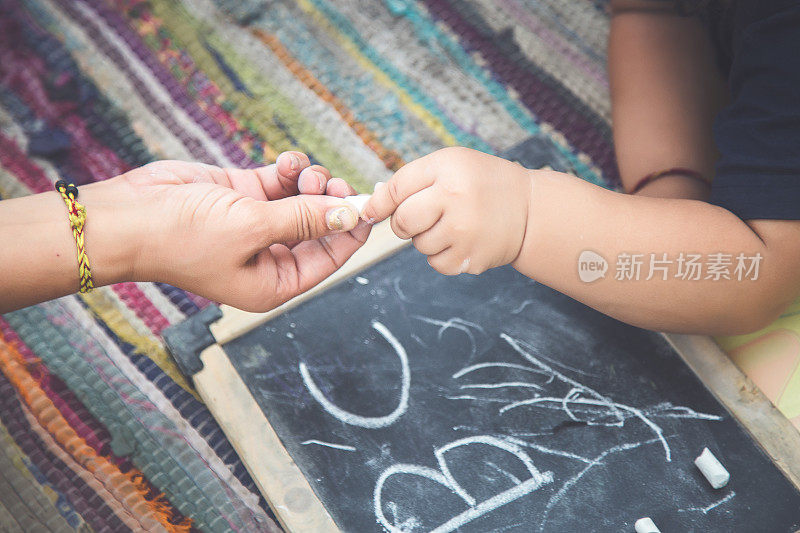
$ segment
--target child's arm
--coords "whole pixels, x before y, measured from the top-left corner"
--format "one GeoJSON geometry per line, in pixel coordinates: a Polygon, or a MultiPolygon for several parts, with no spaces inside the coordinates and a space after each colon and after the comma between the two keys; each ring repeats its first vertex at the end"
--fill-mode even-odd
{"type": "Polygon", "coordinates": [[[623,321],[651,329],[689,333],[735,334],[753,331],[770,324],[797,296],[800,288],[800,222],[775,220],[743,221],[725,209],[697,200],[653,198],[625,195],[605,190],[566,174],[532,171],[530,214],[520,255],[513,265],[521,272],[623,321]],[[648,282],[650,253],[661,259],[664,253],[674,262],[680,254],[702,254],[702,280],[695,281],[676,278],[678,263],[669,264],[668,281],[662,281],[658,269],[648,282]],[[585,249],[597,251],[609,261],[609,270],[605,278],[592,283],[582,283],[577,275],[577,257],[585,249]],[[641,281],[615,279],[621,253],[642,254],[641,281]],[[741,253],[748,257],[762,255],[757,280],[737,280],[735,274],[736,256],[741,253]],[[727,269],[731,279],[705,279],[714,253],[730,254],[731,263],[727,269]]]}
{"type": "MultiPolygon", "coordinates": [[[[112,179],[79,187],[78,201],[86,207],[85,242],[95,287],[122,281],[164,281],[223,303],[254,311],[266,311],[317,284],[333,272],[363,243],[369,232],[365,224],[355,227],[359,217],[349,204],[331,196],[343,197],[354,192],[343,180],[333,179],[324,167],[312,166],[304,153],[283,153],[276,164],[256,169],[226,169],[195,163],[164,161],[152,163],[112,179]]],[[[57,192],[49,192],[0,202],[0,313],[75,292],[78,288],[78,266],[75,240],[70,229],[66,206],[57,192]]]]}
{"type": "Polygon", "coordinates": [[[722,208],[695,200],[632,196],[605,190],[572,176],[552,171],[532,171],[504,160],[464,148],[448,148],[403,166],[384,187],[377,189],[362,216],[377,222],[392,214],[392,228],[401,237],[413,237],[414,243],[435,269],[444,274],[477,273],[509,262],[520,272],[616,318],[646,328],[669,331],[729,334],[755,330],[771,322],[797,295],[800,288],[800,222],[778,221],[743,221],[722,208]],[[605,277],[587,284],[578,276],[578,258],[585,249],[601,254],[610,265],[605,277]],[[676,278],[678,255],[702,254],[702,279],[694,281],[676,278]],[[639,279],[615,279],[619,254],[642,254],[639,279]],[[736,256],[741,253],[750,258],[761,254],[758,279],[736,281],[736,256]],[[727,272],[731,280],[708,278],[708,264],[716,253],[731,254],[727,272]],[[665,282],[659,269],[649,281],[650,253],[673,260],[665,282]]]}

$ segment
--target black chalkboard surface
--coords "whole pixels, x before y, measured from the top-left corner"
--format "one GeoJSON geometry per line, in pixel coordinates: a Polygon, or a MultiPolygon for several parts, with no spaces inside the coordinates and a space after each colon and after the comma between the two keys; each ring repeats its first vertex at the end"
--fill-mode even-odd
{"type": "Polygon", "coordinates": [[[649,515],[663,531],[786,532],[800,528],[800,495],[707,390],[661,336],[620,323],[503,267],[478,276],[443,277],[432,270],[415,250],[407,249],[223,347],[281,440],[338,526],[346,532],[397,531],[493,531],[544,532],[633,531],[634,520],[649,515]],[[705,446],[712,450],[732,474],[729,485],[714,491],[692,463],[705,446]]]}

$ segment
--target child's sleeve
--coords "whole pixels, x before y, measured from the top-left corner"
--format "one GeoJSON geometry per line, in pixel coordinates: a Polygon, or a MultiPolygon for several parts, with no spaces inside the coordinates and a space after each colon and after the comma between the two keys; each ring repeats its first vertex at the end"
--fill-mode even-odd
{"type": "Polygon", "coordinates": [[[710,202],[724,207],[743,219],[775,219],[800,220],[800,2],[764,2],[774,9],[756,14],[750,5],[752,18],[737,28],[730,74],[731,102],[718,116],[714,126],[715,141],[720,152],[710,202]],[[775,10],[775,4],[783,4],[775,10]]]}

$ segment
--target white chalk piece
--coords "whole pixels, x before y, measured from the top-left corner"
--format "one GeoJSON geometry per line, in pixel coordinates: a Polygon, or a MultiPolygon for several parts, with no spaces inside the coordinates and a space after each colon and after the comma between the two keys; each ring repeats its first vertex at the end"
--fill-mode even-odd
{"type": "Polygon", "coordinates": [[[634,525],[636,533],[660,533],[660,531],[654,523],[650,517],[644,517],[637,520],[634,525]]]}
{"type": "Polygon", "coordinates": [[[701,454],[695,459],[694,463],[699,469],[715,490],[723,487],[729,482],[730,475],[726,469],[712,453],[708,448],[704,448],[701,454]]]}
{"type": "Polygon", "coordinates": [[[367,194],[360,194],[358,195],[348,196],[344,198],[344,200],[354,206],[359,214],[362,212],[368,200],[370,199],[371,195],[367,194]]]}

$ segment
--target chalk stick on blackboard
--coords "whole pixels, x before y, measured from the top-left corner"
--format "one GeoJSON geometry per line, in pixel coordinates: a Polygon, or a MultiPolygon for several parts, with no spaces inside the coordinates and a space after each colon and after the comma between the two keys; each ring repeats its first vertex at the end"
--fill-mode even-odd
{"type": "Polygon", "coordinates": [[[644,517],[637,520],[634,525],[636,533],[660,533],[660,531],[650,517],[644,517]]]}
{"type": "Polygon", "coordinates": [[[730,475],[726,469],[708,448],[704,448],[701,454],[694,461],[696,465],[715,490],[723,487],[729,482],[730,475]]]}

